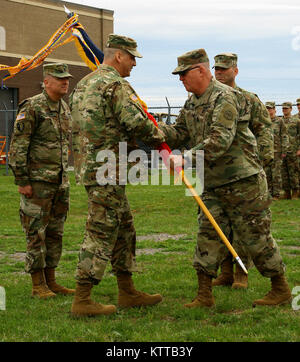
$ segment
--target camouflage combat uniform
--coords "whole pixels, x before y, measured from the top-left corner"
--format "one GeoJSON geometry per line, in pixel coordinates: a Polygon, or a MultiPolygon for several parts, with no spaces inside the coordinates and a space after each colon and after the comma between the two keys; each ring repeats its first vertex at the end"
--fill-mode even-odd
{"type": "Polygon", "coordinates": [[[282,189],[282,175],[281,173],[283,160],[282,155],[286,155],[288,151],[289,147],[289,139],[286,125],[281,117],[275,117],[272,121],[272,126],[274,137],[274,160],[266,169],[267,178],[269,190],[272,196],[278,198],[280,197],[280,193],[282,189]]]}
{"type": "Polygon", "coordinates": [[[289,148],[286,156],[283,160],[282,167],[282,186],[284,191],[288,192],[292,191],[297,192],[299,189],[299,162],[298,158],[296,154],[300,147],[300,121],[295,118],[291,116],[287,118],[282,116],[282,118],[287,128],[289,139],[289,148]]]}
{"type": "MultiPolygon", "coordinates": [[[[256,139],[248,127],[250,118],[249,103],[246,109],[240,108],[235,90],[213,79],[203,95],[199,96],[192,95],[186,102],[178,117],[175,126],[162,126],[167,141],[173,148],[188,141],[193,147],[191,152],[194,156],[196,150],[204,150],[204,190],[202,198],[217,223],[228,238],[232,235],[235,243],[244,247],[250,255],[257,268],[266,277],[284,273],[284,266],[277,246],[270,232],[271,220],[269,206],[271,201],[268,191],[265,174],[262,168],[258,153],[256,139]]],[[[198,218],[199,228],[193,266],[196,270],[207,274],[215,278],[220,264],[227,255],[228,250],[222,242],[206,216],[201,212],[198,218]]]]}
{"type": "MultiPolygon", "coordinates": [[[[249,128],[256,138],[259,156],[263,167],[266,170],[268,166],[272,161],[274,157],[273,139],[272,126],[269,114],[266,108],[257,95],[239,87],[234,82],[233,88],[237,90],[236,94],[239,106],[242,110],[250,107],[249,112],[250,117],[248,126],[249,128]]],[[[237,67],[237,54],[231,53],[221,53],[214,57],[215,62],[214,67],[219,67],[227,69],[237,67]]],[[[250,256],[247,254],[246,250],[239,245],[235,244],[234,240],[231,240],[238,254],[241,258],[248,270],[252,264],[250,256]]]]}
{"type": "Polygon", "coordinates": [[[25,266],[25,270],[30,273],[46,267],[55,268],[60,260],[62,249],[62,240],[64,224],[69,206],[69,183],[67,174],[70,127],[70,113],[68,105],[62,100],[55,102],[50,99],[46,91],[42,93],[24,101],[20,104],[14,128],[13,136],[10,148],[10,165],[15,177],[15,184],[21,186],[32,185],[33,193],[31,199],[21,194],[20,211],[20,217],[22,226],[26,234],[27,244],[27,252],[25,266]]]}
{"type": "MultiPolygon", "coordinates": [[[[262,165],[265,171],[272,162],[274,158],[273,136],[271,120],[268,112],[265,106],[260,100],[257,95],[241,88],[235,85],[234,89],[238,90],[241,93],[236,93],[240,108],[245,109],[243,97],[248,101],[250,107],[250,111],[249,128],[252,132],[256,138],[259,157],[262,165]]],[[[236,244],[234,239],[232,242],[235,249],[239,256],[248,270],[251,266],[251,258],[244,247],[240,244],[236,244]]],[[[271,213],[269,216],[271,217],[271,213]]]]}
{"type": "Polygon", "coordinates": [[[254,135],[257,141],[258,151],[260,159],[262,163],[264,169],[273,161],[274,155],[274,148],[273,143],[274,141],[272,129],[272,123],[268,112],[264,104],[260,100],[257,95],[241,88],[237,86],[234,88],[241,92],[244,97],[249,101],[250,105],[250,115],[249,128],[254,135]]]}
{"type": "MultiPolygon", "coordinates": [[[[297,161],[298,167],[298,173],[299,185],[299,189],[300,187],[300,156],[297,156],[298,163],[297,161]]],[[[300,112],[299,112],[293,116],[293,120],[300,121],[300,112]]],[[[296,101],[297,107],[299,107],[300,101],[299,97],[296,101]]],[[[300,197],[300,194],[299,195],[300,197]]]]}
{"type": "Polygon", "coordinates": [[[85,234],[79,255],[76,278],[81,283],[87,281],[98,284],[102,277],[108,261],[111,261],[113,272],[132,272],[135,268],[135,254],[136,234],[128,201],[125,192],[125,186],[119,183],[119,142],[127,142],[128,152],[136,147],[136,137],[147,144],[158,146],[164,139],[142,109],[135,92],[128,82],[121,77],[117,70],[108,65],[103,65],[99,69],[85,77],[78,84],[71,97],[73,119],[80,127],[76,130],[77,148],[86,147],[87,154],[84,159],[79,161],[77,169],[80,174],[78,179],[82,180],[88,194],[88,215],[85,234]],[[116,157],[116,185],[99,185],[97,179],[97,170],[106,163],[97,160],[97,154],[104,150],[113,152],[116,157]],[[85,137],[86,142],[79,139],[85,137]]]}
{"type": "Polygon", "coordinates": [[[292,116],[293,119],[300,120],[300,113],[298,113],[292,116]]]}
{"type": "MultiPolygon", "coordinates": [[[[74,90],[69,99],[69,105],[72,112],[72,123],[71,127],[72,131],[72,149],[74,162],[74,166],[75,180],[77,185],[81,185],[83,182],[82,177],[83,179],[85,161],[84,161],[87,154],[87,150],[88,140],[82,133],[80,127],[80,119],[81,119],[79,111],[77,107],[73,107],[73,96],[74,90]]],[[[76,98],[79,99],[79,95],[78,94],[80,90],[78,88],[76,98]]]]}

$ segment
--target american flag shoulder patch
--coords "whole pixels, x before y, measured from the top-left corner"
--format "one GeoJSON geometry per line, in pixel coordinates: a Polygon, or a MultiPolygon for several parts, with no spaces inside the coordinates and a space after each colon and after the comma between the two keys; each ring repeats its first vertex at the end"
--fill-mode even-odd
{"type": "Polygon", "coordinates": [[[135,102],[138,102],[138,99],[136,95],[135,94],[131,94],[133,95],[130,95],[130,99],[135,102]]]}
{"type": "Polygon", "coordinates": [[[16,121],[22,120],[25,119],[25,113],[19,113],[17,116],[16,121]]]}

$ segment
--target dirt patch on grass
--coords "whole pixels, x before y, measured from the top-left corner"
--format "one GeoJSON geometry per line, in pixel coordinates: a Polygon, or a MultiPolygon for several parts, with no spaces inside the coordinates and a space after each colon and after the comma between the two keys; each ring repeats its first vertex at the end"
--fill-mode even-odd
{"type": "Polygon", "coordinates": [[[136,251],[136,255],[152,255],[156,253],[161,252],[165,249],[161,248],[156,248],[148,249],[144,248],[146,249],[137,249],[136,251]]]}
{"type": "Polygon", "coordinates": [[[9,255],[9,257],[17,261],[25,261],[26,253],[19,252],[9,255]]]}
{"type": "Polygon", "coordinates": [[[298,257],[299,257],[299,254],[297,254],[285,253],[285,256],[293,258],[298,257]]]}
{"type": "Polygon", "coordinates": [[[223,312],[223,314],[232,315],[237,315],[242,314],[246,311],[244,310],[233,310],[229,311],[223,312]]]}
{"type": "Polygon", "coordinates": [[[162,248],[145,248],[143,249],[137,249],[136,251],[136,255],[152,255],[160,252],[164,254],[185,254],[182,252],[163,251],[166,249],[162,248]]]}
{"type": "Polygon", "coordinates": [[[161,233],[159,234],[151,234],[147,235],[137,236],[137,241],[141,241],[148,240],[156,242],[168,240],[168,239],[177,240],[181,239],[187,236],[187,234],[178,234],[174,235],[165,233],[161,233]]]}
{"type": "Polygon", "coordinates": [[[285,245],[281,246],[282,249],[293,250],[299,250],[300,252],[300,246],[283,246],[285,245]]]}
{"type": "MultiPolygon", "coordinates": [[[[152,255],[156,253],[171,254],[185,254],[182,252],[163,251],[166,249],[162,248],[144,248],[142,249],[137,249],[136,251],[136,255],[152,255]]],[[[0,259],[6,257],[8,257],[12,259],[16,262],[24,262],[26,257],[26,253],[22,252],[17,252],[13,254],[3,253],[5,252],[0,252],[0,259]]],[[[65,251],[61,254],[63,255],[74,254],[78,253],[78,250],[74,251],[65,251]]]]}

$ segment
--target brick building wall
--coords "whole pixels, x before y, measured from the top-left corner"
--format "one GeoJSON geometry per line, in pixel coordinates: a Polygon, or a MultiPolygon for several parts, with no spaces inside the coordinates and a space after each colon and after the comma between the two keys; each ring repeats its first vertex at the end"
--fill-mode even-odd
{"type": "MultiPolygon", "coordinates": [[[[63,5],[65,4],[70,11],[74,11],[79,17],[79,21],[85,28],[90,37],[99,48],[103,50],[108,34],[113,32],[113,11],[75,4],[68,2],[64,2],[57,0],[0,0],[0,6],[1,10],[0,19],[0,64],[11,65],[17,65],[21,57],[23,56],[29,59],[46,44],[52,35],[67,19],[63,5]]],[[[78,81],[84,76],[90,72],[89,68],[84,63],[79,56],[73,42],[72,42],[53,51],[46,60],[45,62],[63,62],[68,64],[70,71],[74,77],[70,82],[70,90],[72,90],[78,81]]],[[[41,85],[42,77],[42,68],[41,66],[36,69],[18,74],[13,78],[6,81],[5,84],[8,88],[14,88],[17,93],[17,101],[19,102],[42,91],[41,85]]],[[[0,76],[1,80],[7,72],[1,70],[0,76]]]]}
{"type": "MultiPolygon", "coordinates": [[[[68,19],[63,4],[71,11],[76,13],[79,17],[79,21],[84,27],[89,36],[98,48],[103,49],[109,33],[113,33],[113,11],[86,6],[58,0],[0,0],[0,64],[13,66],[17,65],[22,57],[29,59],[45,46],[55,31],[68,19]]],[[[16,115],[15,111],[4,112],[3,109],[16,110],[19,103],[25,99],[42,92],[42,65],[32,70],[20,73],[4,82],[7,89],[0,89],[0,136],[6,136],[9,145],[14,122],[16,115]]],[[[78,81],[91,71],[78,55],[74,42],[71,42],[56,49],[46,58],[45,63],[60,62],[67,63],[70,71],[74,78],[70,79],[69,93],[73,90],[78,81]]],[[[0,83],[7,72],[0,71],[0,83]]],[[[72,154],[70,154],[70,164],[72,164],[72,154]]],[[[64,99],[68,102],[68,94],[64,99]]]]}

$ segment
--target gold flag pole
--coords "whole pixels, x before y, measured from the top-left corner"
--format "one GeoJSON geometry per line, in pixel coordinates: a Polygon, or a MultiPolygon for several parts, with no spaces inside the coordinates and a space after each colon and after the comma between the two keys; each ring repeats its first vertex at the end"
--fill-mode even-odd
{"type": "Polygon", "coordinates": [[[218,225],[214,219],[210,212],[197,193],[194,188],[186,177],[185,177],[183,169],[182,169],[179,174],[182,180],[186,186],[190,191],[192,195],[200,207],[201,209],[209,220],[226,246],[227,247],[234,258],[238,263],[245,273],[246,274],[248,274],[247,270],[242,261],[230,243],[227,238],[218,225]]]}

